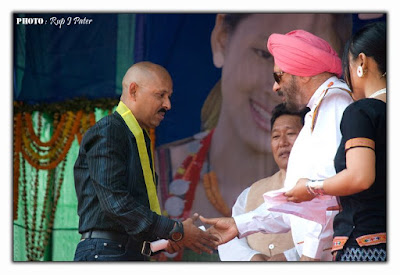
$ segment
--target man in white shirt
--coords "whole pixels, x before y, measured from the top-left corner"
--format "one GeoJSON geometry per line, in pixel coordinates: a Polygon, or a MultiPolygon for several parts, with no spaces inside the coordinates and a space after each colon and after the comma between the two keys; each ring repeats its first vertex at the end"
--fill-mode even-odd
{"type": "MultiPolygon", "coordinates": [[[[353,101],[348,86],[338,78],[342,75],[341,61],[337,54],[326,41],[308,32],[301,30],[295,30],[284,35],[278,34],[273,34],[269,37],[267,45],[270,52],[274,58],[274,74],[275,80],[273,90],[283,95],[288,108],[300,110],[306,106],[312,110],[305,116],[305,124],[298,137],[291,152],[284,187],[290,189],[296,184],[298,179],[305,178],[316,180],[322,180],[332,176],[336,173],[334,167],[334,158],[341,139],[340,123],[344,109],[353,101]]],[[[253,211],[231,218],[223,218],[207,219],[200,217],[203,222],[213,225],[208,231],[219,237],[221,244],[237,236],[242,238],[256,232],[271,233],[280,233],[292,230],[293,241],[302,260],[314,260],[331,261],[332,257],[330,253],[333,232],[332,223],[337,211],[326,211],[326,224],[321,224],[292,215],[268,211],[264,204],[253,211]]]]}
{"type": "MultiPolygon", "coordinates": [[[[255,209],[264,202],[263,195],[265,192],[282,188],[284,183],[289,156],[293,145],[303,125],[305,112],[290,112],[282,102],[272,110],[271,127],[271,147],[274,159],[280,170],[272,176],[259,180],[243,191],[238,197],[232,209],[232,216],[240,215],[255,209]]],[[[236,237],[227,243],[219,246],[218,249],[219,257],[223,261],[297,261],[299,257],[293,243],[291,232],[276,234],[268,234],[256,233],[240,239],[236,237]]]]}

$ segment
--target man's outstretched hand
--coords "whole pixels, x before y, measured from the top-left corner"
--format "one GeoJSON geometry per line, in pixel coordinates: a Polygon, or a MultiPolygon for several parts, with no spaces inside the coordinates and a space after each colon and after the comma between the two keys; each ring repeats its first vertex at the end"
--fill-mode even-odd
{"type": "Polygon", "coordinates": [[[200,220],[204,223],[212,226],[206,230],[208,232],[218,238],[218,245],[224,244],[225,243],[233,239],[238,236],[238,230],[235,222],[233,218],[232,217],[210,218],[205,218],[201,216],[200,215],[200,220]]]}
{"type": "Polygon", "coordinates": [[[184,236],[181,241],[175,242],[170,240],[167,248],[167,252],[172,253],[176,252],[186,247],[194,251],[199,254],[205,252],[211,254],[213,253],[213,249],[216,249],[218,242],[218,238],[206,231],[200,229],[193,223],[199,218],[197,213],[191,217],[182,222],[184,230],[184,236]]]}

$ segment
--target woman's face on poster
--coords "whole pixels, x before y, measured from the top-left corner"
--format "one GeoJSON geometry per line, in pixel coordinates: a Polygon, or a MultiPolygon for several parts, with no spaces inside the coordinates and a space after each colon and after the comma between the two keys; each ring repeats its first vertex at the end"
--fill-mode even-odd
{"type": "Polygon", "coordinates": [[[223,59],[221,83],[222,97],[223,97],[219,124],[230,120],[232,134],[237,135],[249,146],[261,153],[271,152],[270,141],[271,132],[270,121],[273,108],[283,100],[272,89],[274,82],[273,74],[274,60],[266,46],[268,38],[272,33],[279,33],[283,34],[296,29],[304,29],[320,35],[322,29],[324,33],[321,37],[325,39],[332,36],[333,30],[326,26],[332,20],[330,16],[317,14],[252,14],[241,20],[232,33],[228,33],[222,48],[223,59]]]}

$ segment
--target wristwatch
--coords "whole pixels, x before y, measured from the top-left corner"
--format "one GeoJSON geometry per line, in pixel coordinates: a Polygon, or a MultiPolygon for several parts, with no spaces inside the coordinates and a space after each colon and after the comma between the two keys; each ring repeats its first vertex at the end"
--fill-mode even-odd
{"type": "Polygon", "coordinates": [[[174,226],[172,230],[170,231],[169,235],[169,239],[170,239],[176,242],[182,240],[184,235],[184,231],[182,222],[176,221],[174,226]]]}

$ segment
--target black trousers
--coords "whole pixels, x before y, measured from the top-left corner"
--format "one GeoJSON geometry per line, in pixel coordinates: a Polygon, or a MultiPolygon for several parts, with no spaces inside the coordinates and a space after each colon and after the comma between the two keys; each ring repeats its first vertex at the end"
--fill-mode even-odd
{"type": "Polygon", "coordinates": [[[77,246],[75,254],[74,261],[148,261],[149,257],[142,255],[141,252],[142,244],[134,241],[129,237],[125,244],[121,241],[117,241],[106,239],[94,238],[89,239],[84,239],[79,242],[77,246]]]}

